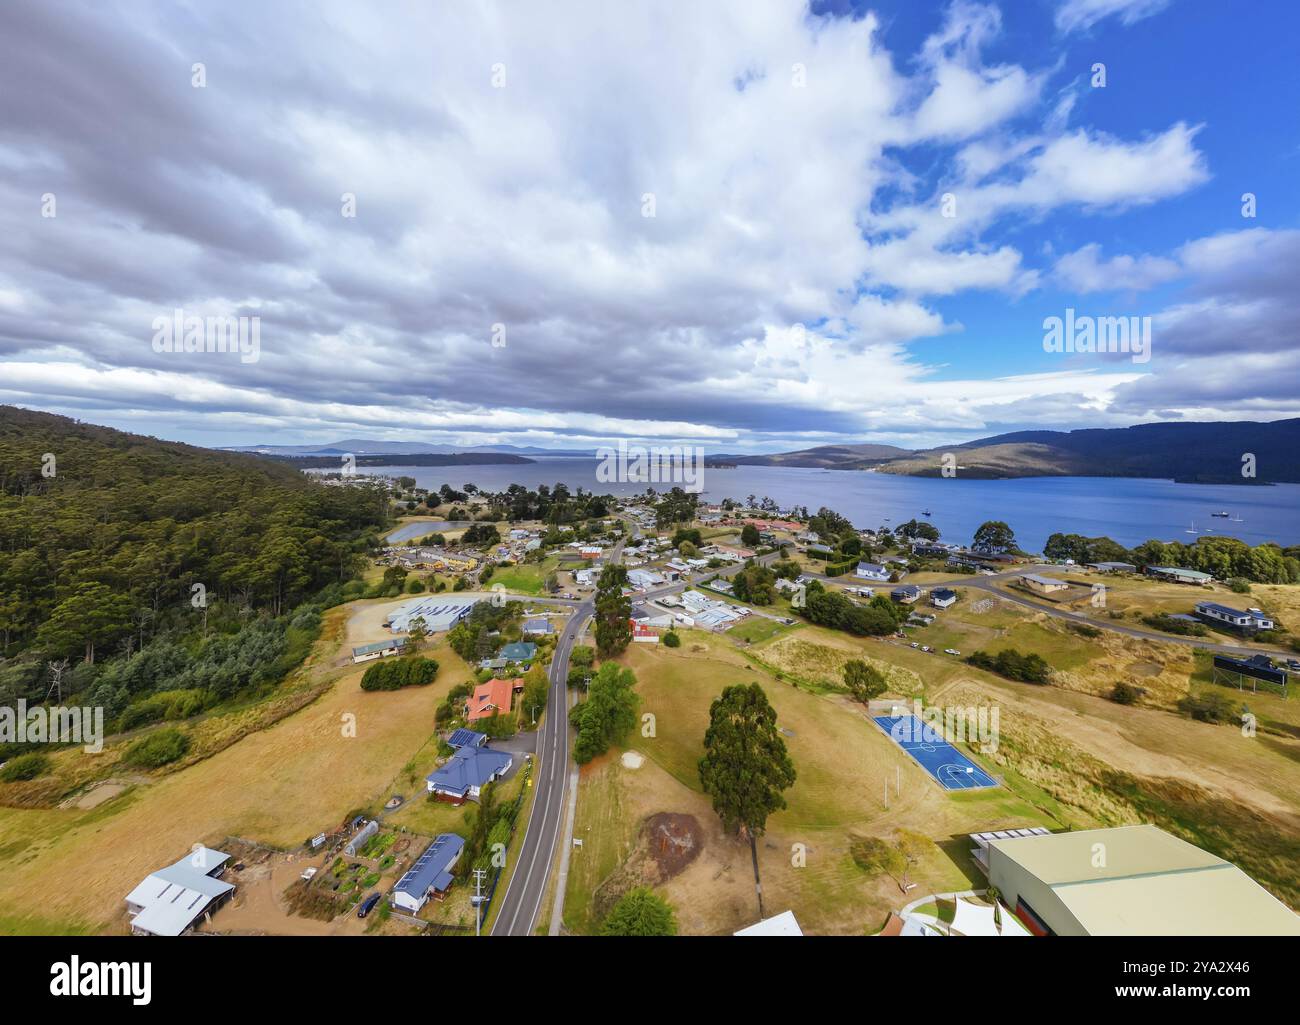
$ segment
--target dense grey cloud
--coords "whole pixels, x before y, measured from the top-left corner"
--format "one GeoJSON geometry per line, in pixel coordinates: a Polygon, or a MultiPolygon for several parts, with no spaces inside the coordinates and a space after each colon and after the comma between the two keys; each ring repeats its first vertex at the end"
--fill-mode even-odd
{"type": "MultiPolygon", "coordinates": [[[[192,8],[147,3],[9,4],[0,52],[0,399],[198,441],[329,439],[351,434],[470,443],[662,438],[726,449],[856,439],[869,430],[907,444],[986,431],[991,425],[1137,416],[1141,407],[1182,408],[1162,385],[1119,365],[984,381],[940,380],[908,345],[960,330],[933,307],[934,298],[976,288],[1021,295],[1040,283],[1021,251],[981,237],[1002,216],[1067,207],[1126,208],[1174,195],[1206,179],[1194,126],[1175,124],[1130,141],[1069,127],[1050,110],[1039,133],[1014,136],[1009,122],[1042,106],[1047,69],[985,64],[981,52],[1002,26],[994,5],[956,2],[911,64],[884,50],[872,15],[858,21],[813,19],[798,0],[758,4],[627,3],[616,10],[469,3],[380,15],[349,4],[231,3],[192,8]],[[254,364],[220,353],[155,353],[151,324],[177,307],[197,315],[258,316],[262,351],[254,364]],[[945,221],[892,156],[901,146],[960,146],[963,219],[945,221]],[[43,196],[55,197],[57,217],[41,217],[43,196]]],[[[1162,316],[1174,355],[1216,351],[1247,320],[1262,352],[1295,317],[1279,289],[1233,267],[1292,255],[1259,238],[1251,245],[1189,244],[1175,262],[1196,289],[1162,316]]],[[[1228,389],[1203,401],[1240,410],[1244,393],[1228,389]]]]}

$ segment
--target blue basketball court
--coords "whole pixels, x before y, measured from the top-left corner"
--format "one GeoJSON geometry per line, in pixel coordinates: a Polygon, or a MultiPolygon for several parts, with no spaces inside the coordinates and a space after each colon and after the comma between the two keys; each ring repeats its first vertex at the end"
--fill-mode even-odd
{"type": "Polygon", "coordinates": [[[943,738],[942,734],[914,715],[875,717],[874,722],[942,786],[949,790],[977,789],[998,786],[995,780],[943,738]]]}

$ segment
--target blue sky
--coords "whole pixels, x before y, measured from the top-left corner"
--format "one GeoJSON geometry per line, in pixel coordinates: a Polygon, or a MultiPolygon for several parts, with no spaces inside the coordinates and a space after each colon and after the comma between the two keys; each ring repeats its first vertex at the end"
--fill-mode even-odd
{"type": "Polygon", "coordinates": [[[577,3],[407,6],[380,20],[346,4],[228,4],[195,10],[154,3],[14,4],[0,48],[0,90],[23,99],[0,112],[0,400],[196,444],[322,443],[346,437],[577,447],[627,440],[700,444],[713,451],[772,451],[840,441],[930,446],[1018,429],[1120,426],[1155,420],[1271,419],[1300,415],[1300,312],[1293,278],[1300,263],[1297,4],[1183,0],[1024,0],[993,2],[665,3],[644,0],[605,13],[577,3]],[[1151,357],[1043,351],[1044,320],[1071,308],[1081,315],[1151,317],[1151,357]],[[198,318],[258,318],[257,356],[159,351],[156,328],[177,310],[198,318]],[[1256,217],[1242,217],[1242,193],[1256,195],[1256,217]],[[1105,64],[1105,88],[1091,85],[1094,63],[1105,64]]]}

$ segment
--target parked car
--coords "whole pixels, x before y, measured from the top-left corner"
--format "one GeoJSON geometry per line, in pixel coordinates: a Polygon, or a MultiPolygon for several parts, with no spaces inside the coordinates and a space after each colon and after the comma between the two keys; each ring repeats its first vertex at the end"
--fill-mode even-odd
{"type": "Polygon", "coordinates": [[[933,648],[928,645],[923,645],[920,650],[927,653],[933,653],[933,648]]]}
{"type": "Polygon", "coordinates": [[[358,908],[357,917],[364,919],[375,907],[381,899],[381,894],[375,892],[365,899],[358,908]]]}
{"type": "Polygon", "coordinates": [[[947,648],[949,649],[945,649],[945,653],[954,656],[958,656],[961,654],[959,650],[951,648],[947,648]]]}
{"type": "Polygon", "coordinates": [[[920,647],[919,642],[911,642],[911,647],[915,649],[920,647]]]}

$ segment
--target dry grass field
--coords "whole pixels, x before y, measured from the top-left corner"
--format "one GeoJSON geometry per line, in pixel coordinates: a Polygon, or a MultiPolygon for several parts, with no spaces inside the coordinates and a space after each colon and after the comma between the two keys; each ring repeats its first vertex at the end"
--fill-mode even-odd
{"type": "MultiPolygon", "coordinates": [[[[252,731],[204,760],[136,785],[94,809],[0,809],[0,932],[109,931],[125,929],[123,896],[150,870],[177,859],[196,842],[216,843],[230,835],[281,847],[294,847],[316,832],[337,826],[349,812],[380,799],[433,731],[433,710],[451,687],[469,676],[467,667],[445,647],[430,650],[443,669],[431,686],[392,692],[363,692],[359,685],[362,667],[348,668],[312,703],[266,728],[252,731]],[[355,736],[344,735],[354,725],[355,736]]],[[[345,608],[329,612],[330,627],[315,658],[328,665],[337,654],[345,608]]]]}
{"type": "Polygon", "coordinates": [[[654,737],[633,736],[627,746],[645,759],[638,769],[625,765],[617,750],[583,768],[576,834],[585,844],[574,856],[563,920],[568,931],[591,933],[620,891],[640,881],[652,885],[675,906],[682,933],[727,933],[751,923],[757,914],[746,846],[723,834],[696,776],[710,701],[728,684],[758,681],[769,695],[798,773],[785,810],[772,817],[759,850],[767,914],[791,908],[810,933],[859,933],[877,930],[887,914],[918,894],[964,888],[981,882],[966,856],[967,832],[1038,823],[1056,829],[1151,821],[1235,862],[1294,907],[1300,902],[1300,736],[1295,701],[1265,694],[1243,696],[1261,721],[1259,735],[1247,739],[1236,726],[1200,724],[1169,709],[1178,696],[1214,686],[1191,649],[1104,634],[1092,639],[1042,615],[1008,605],[973,614],[968,602],[912,636],[946,633],[964,649],[1009,647],[1037,651],[1060,668],[1051,687],[1011,682],[893,640],[861,640],[810,626],[742,649],[720,636],[685,631],[681,649],[635,646],[622,659],[637,672],[643,712],[654,714],[654,737]],[[1000,714],[1000,744],[982,759],[1005,784],[994,791],[945,793],[866,719],[864,711],[832,686],[848,657],[862,657],[887,669],[893,692],[941,705],[996,706],[1000,714]],[[664,812],[695,816],[704,841],[698,856],[679,874],[663,880],[647,873],[645,820],[664,812]],[[920,886],[905,897],[894,879],[861,869],[851,856],[856,838],[892,838],[901,829],[921,833],[934,843],[911,876],[920,886]],[[1132,678],[1148,687],[1148,705],[1123,707],[1102,696],[1116,680],[1132,678]],[[898,775],[902,789],[886,805],[881,783],[898,775]],[[798,850],[806,851],[806,866],[796,868],[798,850]]]}
{"type": "Polygon", "coordinates": [[[789,808],[772,816],[759,850],[767,913],[792,908],[808,932],[860,934],[878,929],[891,909],[905,902],[896,880],[858,868],[849,850],[860,836],[892,837],[899,828],[918,830],[935,841],[911,877],[929,890],[961,889],[972,884],[962,835],[978,829],[1034,824],[1063,824],[1006,788],[950,796],[871,723],[860,708],[838,694],[819,695],[778,680],[715,636],[686,632],[681,650],[638,645],[622,659],[637,673],[643,711],[655,715],[655,736],[631,738],[628,746],[646,759],[639,768],[628,768],[615,751],[583,769],[576,834],[585,844],[573,859],[565,911],[565,926],[575,932],[592,932],[618,892],[623,866],[639,844],[641,823],[650,815],[667,811],[695,816],[703,830],[704,846],[694,863],[658,888],[676,908],[682,933],[725,934],[752,923],[757,916],[748,846],[723,834],[696,775],[711,700],[729,683],[756,681],[763,685],[775,709],[799,777],[786,795],[789,808]],[[796,865],[802,850],[807,864],[796,865]]]}

